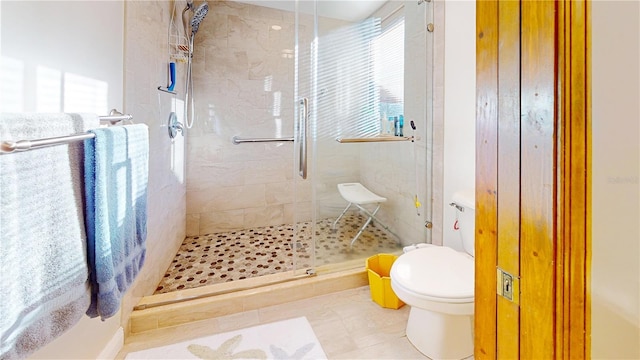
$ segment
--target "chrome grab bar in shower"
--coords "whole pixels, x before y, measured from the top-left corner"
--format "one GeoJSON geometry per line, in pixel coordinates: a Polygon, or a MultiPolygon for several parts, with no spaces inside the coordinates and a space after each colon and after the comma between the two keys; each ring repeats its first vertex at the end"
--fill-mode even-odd
{"type": "Polygon", "coordinates": [[[309,112],[309,107],[308,98],[303,97],[299,102],[301,114],[300,118],[299,129],[300,148],[299,159],[299,174],[303,180],[307,178],[307,131],[309,112]]]}
{"type": "MultiPolygon", "coordinates": [[[[303,179],[307,179],[307,131],[309,111],[308,98],[302,98],[299,102],[300,108],[300,112],[298,132],[300,144],[299,161],[299,174],[303,179]]],[[[272,138],[241,138],[237,136],[232,136],[232,143],[236,145],[243,143],[245,143],[279,142],[294,141],[294,137],[272,138]]]]}
{"type": "Polygon", "coordinates": [[[235,137],[232,137],[232,143],[236,145],[240,144],[241,143],[249,143],[270,142],[285,142],[294,141],[294,137],[274,138],[241,138],[237,136],[233,136],[235,137]]]}

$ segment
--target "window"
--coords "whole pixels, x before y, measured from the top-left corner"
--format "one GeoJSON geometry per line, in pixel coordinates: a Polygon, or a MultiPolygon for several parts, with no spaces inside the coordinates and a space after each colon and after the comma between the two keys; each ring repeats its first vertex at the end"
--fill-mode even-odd
{"type": "Polygon", "coordinates": [[[403,115],[404,109],[404,17],[399,17],[388,23],[382,23],[382,32],[378,38],[373,43],[375,58],[374,64],[376,76],[376,82],[379,89],[380,103],[380,115],[383,119],[403,115]]]}

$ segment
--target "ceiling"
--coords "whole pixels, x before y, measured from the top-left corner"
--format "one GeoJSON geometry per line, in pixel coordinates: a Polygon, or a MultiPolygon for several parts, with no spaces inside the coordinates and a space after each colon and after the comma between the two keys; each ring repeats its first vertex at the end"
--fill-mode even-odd
{"type": "MultiPolygon", "coordinates": [[[[361,20],[368,17],[389,0],[344,0],[340,1],[332,0],[317,0],[318,12],[320,16],[350,21],[354,21],[361,20]]],[[[234,1],[261,6],[290,11],[294,10],[294,0],[234,0],[234,1]]],[[[299,8],[302,13],[312,14],[314,1],[310,0],[299,0],[299,8]]]]}

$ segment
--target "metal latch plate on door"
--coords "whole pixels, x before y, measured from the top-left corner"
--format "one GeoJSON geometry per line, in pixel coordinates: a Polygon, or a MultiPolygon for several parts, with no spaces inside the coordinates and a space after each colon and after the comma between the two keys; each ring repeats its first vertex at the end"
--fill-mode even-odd
{"type": "Polygon", "coordinates": [[[497,294],[508,300],[517,304],[519,304],[519,297],[520,293],[519,284],[520,281],[519,277],[513,275],[497,267],[497,294]]]}

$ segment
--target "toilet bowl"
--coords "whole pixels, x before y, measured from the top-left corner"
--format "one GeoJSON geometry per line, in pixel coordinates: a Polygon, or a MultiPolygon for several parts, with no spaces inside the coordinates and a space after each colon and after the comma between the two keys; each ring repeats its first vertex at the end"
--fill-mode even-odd
{"type": "Polygon", "coordinates": [[[458,252],[448,247],[430,246],[411,251],[400,256],[393,264],[390,275],[392,288],[396,295],[411,308],[406,331],[407,337],[418,350],[432,359],[461,359],[473,355],[472,318],[474,307],[474,261],[468,254],[458,252]]]}
{"type": "Polygon", "coordinates": [[[418,246],[398,257],[393,264],[390,272],[391,286],[397,297],[411,307],[406,329],[407,338],[420,352],[432,359],[462,359],[473,355],[474,274],[473,243],[473,231],[474,221],[473,200],[469,201],[470,191],[456,193],[453,204],[459,213],[467,212],[462,216],[458,216],[460,231],[464,225],[467,239],[463,239],[465,252],[460,252],[448,247],[429,245],[418,246]]]}

